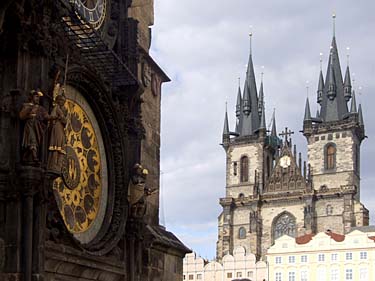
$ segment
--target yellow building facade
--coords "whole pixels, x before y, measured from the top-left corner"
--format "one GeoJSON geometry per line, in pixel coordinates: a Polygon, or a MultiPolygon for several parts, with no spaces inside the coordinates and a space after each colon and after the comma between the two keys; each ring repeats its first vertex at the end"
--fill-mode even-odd
{"type": "Polygon", "coordinates": [[[317,280],[322,281],[348,281],[352,280],[359,281],[371,281],[375,280],[375,230],[368,226],[364,231],[354,230],[346,235],[342,235],[329,231],[319,233],[315,235],[306,235],[295,238],[285,235],[275,240],[275,244],[270,247],[267,253],[267,260],[269,267],[269,280],[280,281],[313,281],[317,280]]]}

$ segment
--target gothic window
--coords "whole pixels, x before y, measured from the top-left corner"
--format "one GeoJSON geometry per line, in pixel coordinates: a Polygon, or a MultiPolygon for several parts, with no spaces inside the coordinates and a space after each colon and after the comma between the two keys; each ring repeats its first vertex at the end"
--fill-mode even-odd
{"type": "Polygon", "coordinates": [[[276,239],[280,237],[285,234],[291,236],[291,237],[295,237],[296,233],[296,221],[294,217],[291,214],[287,213],[283,213],[277,218],[276,219],[273,224],[273,238],[276,239]]]}
{"type": "Polygon", "coordinates": [[[333,207],[332,206],[328,204],[326,207],[326,214],[328,215],[332,215],[333,213],[333,207]]]}
{"type": "Polygon", "coordinates": [[[269,156],[268,155],[266,159],[267,167],[267,179],[270,175],[271,169],[271,165],[269,156]]]}
{"type": "Polygon", "coordinates": [[[245,239],[246,237],[246,229],[244,227],[240,227],[239,229],[238,236],[239,234],[239,239],[245,239]]]}
{"type": "Polygon", "coordinates": [[[247,182],[249,179],[249,160],[247,156],[242,156],[240,162],[240,181],[243,182],[247,182]]]}
{"type": "Polygon", "coordinates": [[[233,175],[236,176],[237,176],[237,162],[234,162],[233,165],[233,175]]]}
{"type": "Polygon", "coordinates": [[[335,144],[331,143],[330,143],[326,145],[325,150],[325,168],[329,170],[334,169],[336,166],[336,148],[335,144]]]}

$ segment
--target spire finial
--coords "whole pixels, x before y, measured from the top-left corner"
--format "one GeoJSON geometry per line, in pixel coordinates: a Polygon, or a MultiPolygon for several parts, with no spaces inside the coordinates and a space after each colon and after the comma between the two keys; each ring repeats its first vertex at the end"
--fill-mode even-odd
{"type": "Polygon", "coordinates": [[[309,96],[309,81],[306,81],[306,93],[308,99],[309,96]]]}
{"type": "Polygon", "coordinates": [[[265,67],[263,66],[261,66],[262,70],[261,75],[261,82],[263,82],[264,70],[265,67]]]}
{"type": "Polygon", "coordinates": [[[334,11],[332,15],[333,23],[333,37],[335,37],[335,30],[336,18],[336,14],[334,11]]]}
{"type": "Polygon", "coordinates": [[[241,84],[241,79],[242,78],[238,77],[238,85],[240,88],[241,84]]]}
{"type": "Polygon", "coordinates": [[[253,34],[252,29],[252,24],[250,27],[249,37],[250,39],[250,55],[252,55],[252,38],[253,34]]]}
{"type": "Polygon", "coordinates": [[[350,52],[350,47],[346,47],[347,53],[347,66],[349,66],[349,63],[350,54],[349,50],[350,52]]]}
{"type": "Polygon", "coordinates": [[[322,70],[322,62],[323,58],[322,60],[323,54],[321,51],[319,55],[320,55],[320,70],[322,70]]]}

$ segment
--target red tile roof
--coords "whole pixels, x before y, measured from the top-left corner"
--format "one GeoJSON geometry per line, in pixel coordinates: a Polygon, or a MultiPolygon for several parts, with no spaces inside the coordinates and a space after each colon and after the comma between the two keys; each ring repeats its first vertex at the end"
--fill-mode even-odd
{"type": "Polygon", "coordinates": [[[312,237],[316,235],[313,234],[305,234],[305,235],[298,237],[295,238],[296,243],[299,244],[305,244],[312,240],[312,237]]]}
{"type": "Polygon", "coordinates": [[[331,238],[337,242],[341,242],[345,240],[345,235],[338,234],[333,232],[329,230],[328,230],[324,233],[326,234],[331,237],[331,238]]]}

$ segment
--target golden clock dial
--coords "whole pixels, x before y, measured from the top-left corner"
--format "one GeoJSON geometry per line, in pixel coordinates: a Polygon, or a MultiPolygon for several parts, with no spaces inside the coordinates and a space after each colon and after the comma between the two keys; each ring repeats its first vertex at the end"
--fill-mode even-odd
{"type": "Polygon", "coordinates": [[[62,170],[62,176],[54,181],[53,188],[60,212],[67,228],[77,239],[83,243],[87,243],[91,241],[98,232],[103,221],[106,207],[107,193],[107,175],[106,160],[103,142],[97,121],[87,102],[80,93],[71,87],[67,87],[66,93],[67,97],[65,105],[68,111],[68,120],[65,131],[67,143],[66,149],[66,156],[62,170]]]}
{"type": "Polygon", "coordinates": [[[291,158],[287,155],[286,155],[280,158],[280,166],[284,168],[286,168],[290,166],[291,164],[291,158]]]}
{"type": "Polygon", "coordinates": [[[106,12],[107,4],[106,0],[74,0],[74,4],[76,12],[76,13],[83,21],[84,24],[86,22],[91,24],[95,29],[99,29],[102,25],[106,16],[106,12]]]}

